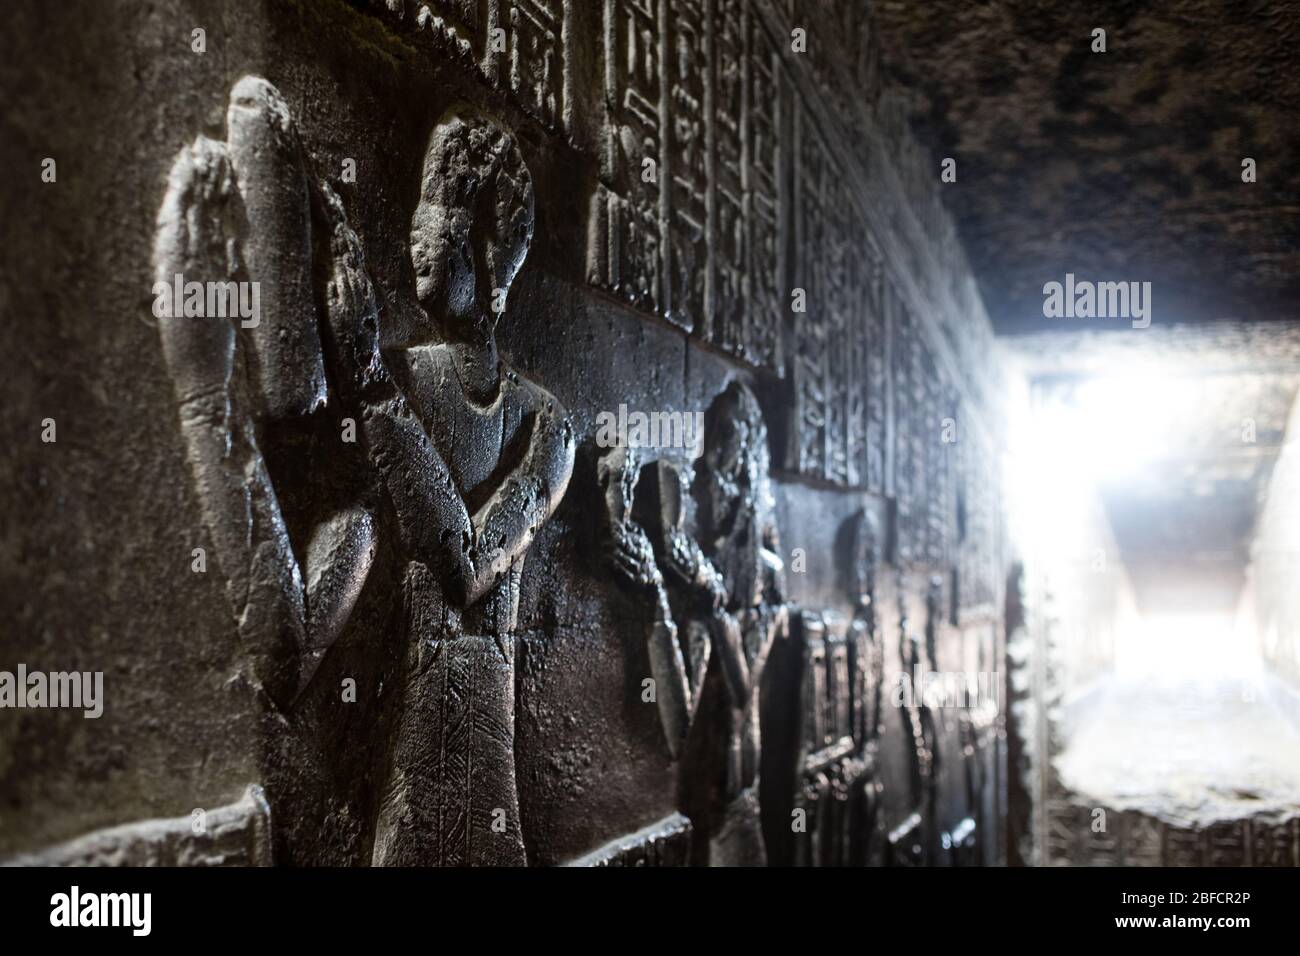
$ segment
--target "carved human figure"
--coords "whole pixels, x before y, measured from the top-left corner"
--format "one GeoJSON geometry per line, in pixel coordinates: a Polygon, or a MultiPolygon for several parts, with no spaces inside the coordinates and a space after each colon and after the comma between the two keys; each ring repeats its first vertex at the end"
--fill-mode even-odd
{"type": "Polygon", "coordinates": [[[394,451],[379,458],[411,564],[407,577],[410,655],[403,707],[375,839],[374,862],[386,864],[525,864],[514,771],[515,629],[523,560],[538,530],[550,518],[566,489],[573,467],[574,435],[565,411],[548,391],[514,373],[498,354],[494,328],[531,241],[534,226],[532,180],[512,136],[485,118],[452,113],[437,124],[430,139],[410,237],[417,296],[427,323],[423,339],[388,354],[400,395],[369,417],[367,429],[394,451]]]}
{"type": "Polygon", "coordinates": [[[653,607],[646,645],[660,718],[670,753],[676,759],[680,757],[694,717],[711,652],[710,632],[698,614],[687,618],[681,630],[676,623],[670,589],[681,603],[697,607],[707,616],[720,609],[726,597],[722,580],[685,528],[688,492],[686,467],[663,459],[643,464],[644,452],[639,448],[620,445],[610,449],[598,462],[598,479],[604,491],[610,561],[618,574],[633,587],[645,591],[653,607]]]}
{"type": "Polygon", "coordinates": [[[371,567],[378,540],[372,498],[388,499],[405,557],[409,674],[372,854],[376,863],[523,863],[524,857],[513,771],[513,631],[523,555],[565,491],[572,467],[574,436],[564,411],[546,391],[516,376],[497,355],[493,327],[533,234],[531,181],[511,137],[486,120],[449,117],[433,132],[412,231],[412,257],[431,340],[387,357],[380,351],[378,302],[359,243],[333,190],[311,178],[288,107],[271,83],[246,76],[232,90],[226,143],[199,136],[175,161],[158,221],[153,264],[158,283],[256,283],[261,315],[159,319],[163,352],[177,392],[190,469],[255,681],[281,709],[292,703],[346,623],[371,567]],[[310,489],[300,489],[308,460],[344,469],[334,482],[311,473],[310,489]],[[340,438],[339,419],[349,417],[361,427],[354,445],[340,438]],[[338,485],[358,499],[336,507],[327,488],[338,485]],[[274,450],[292,466],[274,483],[274,450]]]}
{"type": "Polygon", "coordinates": [[[850,597],[855,605],[849,632],[853,650],[855,688],[853,692],[855,755],[853,761],[858,773],[848,776],[855,781],[850,798],[848,853],[851,865],[870,865],[876,854],[875,828],[877,824],[879,783],[875,754],[881,727],[884,661],[882,641],[876,607],[876,573],[880,558],[880,537],[874,513],[864,508],[853,518],[850,597]]]}
{"type": "MultiPolygon", "coordinates": [[[[232,614],[252,668],[250,678],[279,709],[287,708],[309,681],[326,650],[345,626],[372,564],[376,544],[375,517],[360,493],[335,503],[327,494],[303,504],[304,467],[273,476],[276,454],[309,448],[339,436],[330,417],[338,403],[327,386],[321,324],[313,288],[314,217],[322,211],[322,188],[310,178],[287,105],[275,87],[259,77],[246,76],[231,91],[225,143],[201,135],[180,151],[170,171],[153,247],[155,306],[164,356],[177,395],[188,463],[217,566],[224,576],[232,614]],[[237,303],[255,307],[238,314],[237,303]]],[[[345,470],[352,463],[340,446],[317,457],[345,470]]]]}
{"type": "Polygon", "coordinates": [[[852,549],[850,595],[854,607],[849,632],[853,647],[855,687],[853,693],[855,743],[861,748],[870,746],[879,737],[882,706],[884,657],[876,607],[876,573],[880,558],[880,539],[877,520],[871,511],[864,509],[854,515],[851,534],[852,549]]]}
{"type": "Polygon", "coordinates": [[[765,861],[758,802],[759,733],[758,692],[771,643],[785,629],[784,574],[772,512],[766,430],[757,401],[745,386],[733,382],[712,404],[705,418],[705,450],[691,488],[694,509],[686,507],[685,469],[665,462],[655,463],[656,504],[648,509],[633,509],[640,472],[637,450],[614,448],[600,462],[614,567],[625,579],[648,590],[655,606],[647,641],[662,723],[673,756],[683,755],[688,734],[699,743],[686,758],[692,766],[683,775],[690,781],[698,768],[701,779],[682,797],[697,831],[707,839],[707,860],[714,865],[762,865],[765,861]],[[709,708],[705,722],[690,735],[693,717],[701,706],[709,708]],[[678,643],[677,617],[687,632],[686,654],[678,643]],[[695,537],[685,528],[689,510],[699,528],[695,537]]]}
{"type": "Polygon", "coordinates": [[[759,689],[772,641],[787,628],[784,576],[769,479],[769,456],[767,430],[757,401],[748,388],[734,381],[713,401],[705,416],[705,448],[694,489],[698,510],[703,554],[721,574],[726,596],[721,612],[712,617],[713,652],[719,659],[727,703],[713,714],[719,725],[708,729],[707,739],[724,744],[720,788],[707,824],[711,865],[763,865],[766,860],[759,818],[758,779],[760,745],[759,722],[759,689]]]}
{"type": "MultiPolygon", "coordinates": [[[[909,743],[911,796],[915,810],[922,822],[923,830],[916,845],[927,858],[934,853],[934,813],[939,760],[937,728],[933,711],[926,699],[925,675],[935,668],[934,649],[937,641],[936,630],[941,609],[941,581],[936,576],[929,581],[925,599],[926,615],[923,635],[918,635],[908,615],[904,573],[900,569],[896,587],[899,601],[900,655],[900,679],[910,690],[902,694],[899,711],[906,739],[909,743]]],[[[900,683],[900,690],[907,689],[900,683]]]]}

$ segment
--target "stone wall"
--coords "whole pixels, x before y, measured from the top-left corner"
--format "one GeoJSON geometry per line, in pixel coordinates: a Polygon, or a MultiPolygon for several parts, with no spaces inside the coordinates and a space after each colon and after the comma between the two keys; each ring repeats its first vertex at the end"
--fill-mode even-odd
{"type": "MultiPolygon", "coordinates": [[[[1300,607],[1294,585],[1300,561],[1300,520],[1295,503],[1300,492],[1300,449],[1296,447],[1297,413],[1293,407],[1286,430],[1286,438],[1279,453],[1256,524],[1257,533],[1251,548],[1250,589],[1253,616],[1260,635],[1260,652],[1269,670],[1300,695],[1300,607]]],[[[1300,712],[1293,704],[1293,715],[1300,712]]]]}
{"type": "Polygon", "coordinates": [[[244,4],[173,0],[142,10],[130,4],[21,5],[0,61],[28,92],[0,121],[0,153],[6,167],[3,276],[6,530],[0,544],[6,630],[0,669],[104,672],[104,716],[34,708],[0,714],[0,857],[147,861],[366,864],[994,863],[1003,859],[1001,386],[987,318],[936,190],[938,166],[911,143],[894,96],[878,87],[875,37],[859,3],[779,0],[471,0],[244,4]],[[192,283],[259,293],[259,313],[214,318],[209,297],[185,312],[192,283]],[[970,700],[908,692],[928,671],[986,682],[970,700]]]}

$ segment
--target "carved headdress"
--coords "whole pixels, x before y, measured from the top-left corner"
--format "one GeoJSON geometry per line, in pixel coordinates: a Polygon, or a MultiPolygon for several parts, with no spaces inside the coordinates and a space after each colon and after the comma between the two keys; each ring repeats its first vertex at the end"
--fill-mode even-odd
{"type": "Polygon", "coordinates": [[[526,256],[535,224],[532,180],[513,136],[487,118],[451,112],[435,126],[426,154],[421,180],[420,199],[411,227],[411,252],[419,300],[436,320],[457,316],[487,321],[495,315],[490,299],[507,291],[526,256]]]}

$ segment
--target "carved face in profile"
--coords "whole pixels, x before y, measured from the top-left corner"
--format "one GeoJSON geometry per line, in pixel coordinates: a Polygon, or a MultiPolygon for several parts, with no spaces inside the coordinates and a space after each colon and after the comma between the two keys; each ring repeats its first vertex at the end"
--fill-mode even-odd
{"type": "Polygon", "coordinates": [[[706,551],[722,572],[733,602],[752,604],[760,592],[759,561],[763,524],[770,519],[772,503],[768,479],[769,466],[766,427],[757,401],[749,389],[734,381],[715,399],[705,416],[705,451],[695,485],[700,516],[707,531],[706,551]]]}
{"type": "Polygon", "coordinates": [[[435,127],[425,158],[419,200],[411,225],[411,252],[418,298],[426,313],[452,334],[476,329],[490,333],[505,303],[505,296],[527,254],[534,227],[534,204],[531,177],[512,136],[492,121],[482,117],[464,117],[453,112],[435,127]]]}

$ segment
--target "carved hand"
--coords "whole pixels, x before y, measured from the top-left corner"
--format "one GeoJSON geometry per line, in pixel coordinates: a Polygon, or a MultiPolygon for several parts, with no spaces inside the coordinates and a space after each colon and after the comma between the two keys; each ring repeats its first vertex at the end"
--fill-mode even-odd
{"type": "Polygon", "coordinates": [[[473,544],[469,555],[470,567],[465,590],[466,605],[475,603],[494,585],[529,548],[537,532],[551,516],[565,493],[573,468],[574,438],[572,425],[562,407],[540,387],[525,383],[523,397],[534,405],[532,432],[524,458],[503,480],[496,493],[473,517],[473,544]]]}
{"type": "Polygon", "coordinates": [[[628,582],[657,592],[662,586],[662,576],[656,564],[652,546],[643,529],[629,519],[611,525],[608,547],[608,555],[613,568],[628,582]]]}
{"type": "Polygon", "coordinates": [[[705,607],[715,611],[724,607],[727,601],[727,591],[723,577],[703,553],[698,543],[688,533],[673,527],[667,533],[668,542],[667,553],[670,568],[681,582],[691,588],[705,607]]]}

